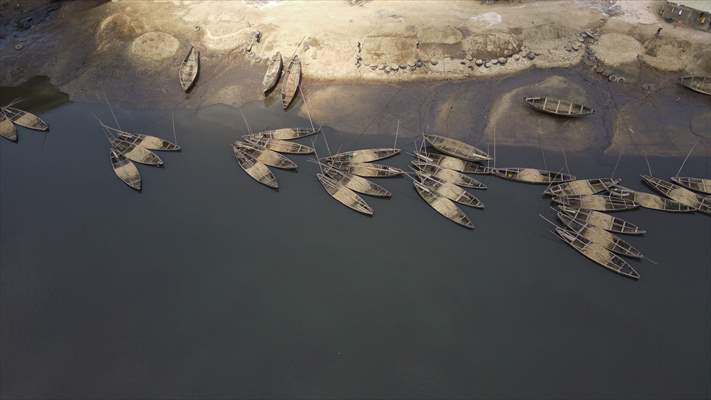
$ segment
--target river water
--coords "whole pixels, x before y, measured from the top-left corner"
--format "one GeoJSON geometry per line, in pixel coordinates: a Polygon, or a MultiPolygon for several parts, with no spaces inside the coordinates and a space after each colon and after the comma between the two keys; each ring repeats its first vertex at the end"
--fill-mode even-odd
{"type": "MultiPolygon", "coordinates": [[[[299,164],[298,172],[275,171],[282,188],[277,192],[257,184],[238,167],[229,145],[246,131],[237,109],[220,105],[175,112],[175,127],[181,153],[161,153],[165,168],[139,166],[144,182],[144,192],[134,193],[112,174],[107,144],[92,113],[109,123],[112,118],[104,104],[68,103],[52,108],[66,99],[55,93],[43,99],[25,96],[51,127],[48,135],[19,128],[19,144],[0,141],[0,396],[7,398],[159,398],[303,397],[326,398],[705,398],[711,396],[711,292],[711,218],[700,214],[675,215],[642,209],[616,214],[648,230],[646,236],[625,238],[654,261],[630,261],[642,276],[635,282],[598,267],[558,240],[538,214],[552,215],[542,187],[480,177],[490,189],[474,192],[486,205],[485,210],[466,209],[477,229],[468,231],[442,218],[419,198],[406,177],[378,180],[394,194],[392,200],[365,198],[376,209],[374,218],[358,215],[331,199],[314,178],[318,167],[302,156],[291,157],[299,164]]],[[[610,176],[617,159],[597,151],[565,154],[532,148],[497,146],[498,166],[525,166],[569,169],[579,177],[610,176]]],[[[122,106],[115,109],[122,128],[173,138],[170,110],[122,106]]],[[[308,121],[261,101],[241,107],[252,129],[308,125],[308,121]]],[[[392,146],[393,136],[342,132],[323,126],[331,149],[392,146]]],[[[643,189],[639,175],[648,171],[645,158],[624,155],[616,171],[627,186],[643,189]]],[[[679,157],[649,157],[649,163],[656,176],[671,177],[682,163],[679,157]]],[[[691,156],[683,170],[687,176],[710,176],[711,159],[691,156]]],[[[384,163],[406,168],[410,157],[402,154],[384,163]]],[[[414,137],[402,135],[398,146],[408,149],[414,137]]],[[[3,89],[3,103],[17,94],[3,89]]],[[[326,152],[322,138],[315,137],[320,152],[326,152]]]]}

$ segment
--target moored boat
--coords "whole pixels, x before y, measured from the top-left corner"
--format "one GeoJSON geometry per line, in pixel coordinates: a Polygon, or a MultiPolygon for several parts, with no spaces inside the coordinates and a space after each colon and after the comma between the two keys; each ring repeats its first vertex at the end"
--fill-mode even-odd
{"type": "Polygon", "coordinates": [[[469,193],[463,188],[452,183],[447,182],[439,178],[416,171],[415,173],[420,183],[432,191],[439,195],[447,198],[457,203],[471,207],[478,208],[484,208],[484,204],[477,198],[469,193]]]}
{"type": "Polygon", "coordinates": [[[142,186],[140,173],[135,165],[131,161],[114,149],[110,149],[110,158],[113,170],[117,177],[127,185],[137,191],[141,191],[142,186]]]}
{"type": "Polygon", "coordinates": [[[564,100],[548,97],[525,97],[524,99],[525,103],[535,110],[558,116],[573,117],[581,117],[595,113],[593,109],[587,106],[564,100]]]}
{"type": "Polygon", "coordinates": [[[282,155],[266,148],[239,141],[237,141],[232,145],[237,147],[244,154],[268,166],[283,169],[296,169],[297,165],[293,161],[282,155]]]}
{"type": "Polygon", "coordinates": [[[419,172],[436,177],[446,182],[452,183],[459,186],[478,189],[487,189],[486,185],[471,177],[450,169],[439,167],[438,165],[432,164],[418,160],[414,160],[410,162],[419,172]]]}
{"type": "Polygon", "coordinates": [[[711,77],[701,76],[685,76],[680,78],[680,84],[686,87],[691,90],[707,95],[711,95],[711,77]]]}
{"type": "Polygon", "coordinates": [[[560,204],[558,207],[559,212],[564,214],[583,223],[602,228],[608,231],[617,233],[633,235],[641,235],[647,232],[638,226],[623,219],[606,214],[602,212],[591,210],[576,208],[571,208],[560,204]]]}
{"type": "Polygon", "coordinates": [[[164,164],[162,159],[156,154],[145,148],[136,146],[131,143],[115,139],[110,142],[112,147],[117,153],[122,155],[132,161],[151,166],[161,166],[164,164]]]}
{"type": "Polygon", "coordinates": [[[342,185],[338,182],[321,173],[316,173],[318,180],[329,195],[344,205],[362,214],[372,216],[374,212],[373,210],[360,196],[350,189],[342,185]]]}
{"type": "Polygon", "coordinates": [[[394,148],[375,148],[373,149],[362,149],[344,152],[331,155],[322,159],[323,162],[332,161],[358,163],[362,163],[376,161],[388,158],[396,155],[400,153],[400,149],[394,148]]]}
{"type": "Polygon", "coordinates": [[[375,178],[392,177],[402,175],[404,171],[396,167],[386,165],[371,163],[354,163],[334,161],[332,162],[326,162],[325,164],[332,167],[347,173],[363,177],[371,177],[375,178]]]}
{"type": "Polygon", "coordinates": [[[312,147],[295,142],[288,141],[264,137],[256,137],[248,135],[243,136],[244,141],[258,147],[263,147],[280,153],[293,154],[309,154],[314,153],[314,149],[312,147]]]}
{"type": "Polygon", "coordinates": [[[47,123],[34,114],[28,112],[11,106],[1,108],[3,113],[16,125],[30,129],[40,131],[47,131],[49,128],[47,123]]]}
{"type": "Polygon", "coordinates": [[[651,209],[669,212],[694,212],[696,209],[671,199],[649,193],[637,191],[623,186],[618,186],[610,189],[608,192],[612,195],[620,196],[633,201],[641,206],[641,207],[651,209]]]}
{"type": "Polygon", "coordinates": [[[486,152],[471,145],[458,140],[438,135],[429,134],[431,135],[424,135],[424,139],[433,147],[442,153],[469,161],[487,161],[492,159],[486,152]]]}
{"type": "Polygon", "coordinates": [[[692,190],[698,192],[711,195],[711,179],[695,177],[682,177],[676,176],[671,178],[672,181],[677,184],[692,190]]]}
{"type": "Polygon", "coordinates": [[[297,55],[294,55],[289,62],[284,73],[284,81],[282,84],[281,93],[283,110],[286,110],[294,99],[298,90],[301,78],[301,63],[297,55]]]}
{"type": "Polygon", "coordinates": [[[247,136],[255,138],[259,138],[263,137],[268,138],[283,140],[287,140],[296,139],[312,135],[320,132],[320,129],[300,128],[282,128],[278,129],[270,130],[258,132],[247,135],[247,136]]]}
{"type": "Polygon", "coordinates": [[[16,129],[12,122],[5,114],[1,109],[0,112],[0,136],[10,141],[17,142],[17,138],[16,129]]]}
{"type": "Polygon", "coordinates": [[[325,175],[346,187],[358,193],[378,197],[387,198],[391,197],[391,192],[381,186],[374,183],[362,177],[344,172],[332,167],[326,166],[323,170],[324,175],[325,175]]]}
{"type": "Polygon", "coordinates": [[[187,93],[193,85],[197,77],[199,69],[199,51],[191,46],[189,51],[179,68],[179,79],[182,89],[187,93]]]}
{"type": "Polygon", "coordinates": [[[493,174],[501,178],[519,182],[537,184],[549,184],[560,183],[575,180],[575,176],[558,172],[531,168],[492,168],[493,174]]]}
{"type": "Polygon", "coordinates": [[[597,179],[586,179],[570,181],[550,186],[544,192],[544,194],[554,196],[581,195],[590,195],[599,193],[617,185],[621,182],[621,179],[605,178],[601,178],[597,179]]]}
{"type": "Polygon", "coordinates": [[[239,147],[233,145],[233,152],[241,168],[251,177],[258,182],[273,189],[278,189],[279,185],[277,179],[271,171],[266,165],[247,155],[241,151],[239,147]]]}
{"type": "Polygon", "coordinates": [[[471,221],[461,209],[459,209],[453,201],[436,193],[418,181],[413,180],[413,184],[420,197],[439,213],[450,220],[468,229],[473,229],[474,227],[471,221]]]}
{"type": "Polygon", "coordinates": [[[102,126],[113,134],[118,139],[127,142],[136,146],[145,148],[149,150],[160,151],[180,151],[181,147],[176,144],[158,137],[150,135],[131,133],[115,128],[107,126],[102,124],[102,126]]]}
{"type": "Polygon", "coordinates": [[[601,245],[593,242],[564,228],[556,227],[555,232],[562,240],[589,259],[606,268],[621,275],[634,279],[639,279],[640,275],[628,262],[611,252],[601,245]]]}
{"type": "Polygon", "coordinates": [[[486,175],[491,174],[491,169],[478,163],[464,160],[454,157],[436,153],[429,153],[415,152],[415,157],[419,160],[427,163],[434,164],[442,168],[450,169],[459,172],[467,174],[475,174],[486,175]]]}
{"type": "Polygon", "coordinates": [[[558,217],[563,224],[571,231],[593,242],[601,245],[607,249],[617,254],[635,258],[643,258],[642,253],[627,242],[611,233],[601,228],[584,223],[567,215],[568,214],[558,213],[558,217]]]}
{"type": "Polygon", "coordinates": [[[690,190],[659,178],[647,175],[642,175],[642,180],[654,190],[663,195],[671,199],[688,206],[694,208],[698,211],[711,215],[711,198],[702,196],[690,190]]]}
{"type": "Polygon", "coordinates": [[[580,195],[553,197],[553,201],[559,204],[572,208],[579,208],[591,210],[609,212],[631,210],[639,207],[640,205],[631,200],[617,196],[609,195],[595,195],[580,195]]]}
{"type": "Polygon", "coordinates": [[[264,76],[262,84],[263,92],[265,95],[269,92],[275,87],[279,80],[281,73],[283,65],[281,53],[277,51],[270,59],[268,62],[267,69],[264,76]]]}

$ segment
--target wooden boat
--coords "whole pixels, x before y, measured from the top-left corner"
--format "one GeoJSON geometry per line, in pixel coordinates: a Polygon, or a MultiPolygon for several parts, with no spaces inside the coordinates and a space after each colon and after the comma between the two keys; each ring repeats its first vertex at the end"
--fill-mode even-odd
{"type": "Polygon", "coordinates": [[[236,141],[233,146],[236,146],[244,154],[268,166],[283,169],[296,169],[297,165],[293,161],[278,153],[263,147],[255,146],[251,144],[239,141],[236,141]]]}
{"type": "Polygon", "coordinates": [[[16,129],[12,122],[5,114],[1,109],[0,112],[0,136],[10,141],[17,142],[17,138],[16,129]]]}
{"type": "Polygon", "coordinates": [[[108,141],[110,142],[112,149],[116,150],[118,154],[120,154],[132,161],[147,165],[156,166],[162,166],[163,162],[161,158],[151,151],[143,147],[137,146],[129,142],[120,139],[115,132],[101,122],[102,128],[108,141]]]}
{"type": "Polygon", "coordinates": [[[471,145],[458,140],[437,135],[424,135],[424,139],[432,146],[439,151],[448,155],[470,161],[483,161],[492,160],[492,158],[485,152],[471,145]]]}
{"type": "Polygon", "coordinates": [[[260,183],[274,189],[278,189],[279,185],[277,179],[271,171],[266,165],[247,155],[241,151],[239,147],[233,145],[233,152],[241,168],[251,177],[260,183]]]}
{"type": "Polygon", "coordinates": [[[414,160],[410,162],[418,172],[438,178],[446,182],[452,183],[459,186],[478,189],[486,189],[486,185],[471,177],[450,169],[443,168],[436,165],[417,160],[414,160]]]}
{"type": "Polygon", "coordinates": [[[622,219],[598,211],[566,207],[568,206],[558,205],[559,213],[564,213],[569,217],[589,225],[598,227],[611,232],[633,235],[641,235],[647,232],[636,225],[622,219]]]}
{"type": "Polygon", "coordinates": [[[48,131],[48,124],[34,114],[9,106],[7,107],[3,107],[2,110],[9,119],[16,125],[30,129],[34,130],[43,131],[48,131]]]}
{"type": "Polygon", "coordinates": [[[335,199],[346,206],[362,214],[372,216],[374,212],[373,210],[360,196],[350,189],[342,185],[336,181],[321,173],[317,173],[317,178],[326,191],[335,199]]]}
{"type": "Polygon", "coordinates": [[[270,59],[268,63],[266,72],[264,76],[262,84],[263,88],[263,92],[265,95],[269,92],[275,87],[279,80],[281,73],[283,65],[281,53],[277,51],[270,59]]]}
{"type": "Polygon", "coordinates": [[[314,153],[314,148],[299,143],[282,140],[263,137],[256,137],[247,135],[243,137],[244,141],[258,147],[263,147],[280,153],[295,154],[309,154],[314,153]]]}
{"type": "Polygon", "coordinates": [[[404,173],[404,171],[396,167],[386,165],[370,163],[353,163],[335,161],[331,162],[326,162],[325,164],[346,173],[363,177],[372,177],[376,178],[385,177],[391,177],[400,175],[404,173]]]}
{"type": "Polygon", "coordinates": [[[149,150],[160,151],[181,151],[181,146],[155,136],[131,133],[122,130],[107,126],[102,124],[104,128],[108,130],[120,140],[130,143],[138,147],[142,147],[149,150]]]}
{"type": "Polygon", "coordinates": [[[297,139],[318,133],[321,129],[293,128],[279,128],[281,129],[270,130],[254,133],[246,136],[257,138],[261,138],[261,137],[274,139],[285,140],[297,139]]]}
{"type": "Polygon", "coordinates": [[[680,78],[680,84],[694,91],[707,95],[711,95],[711,77],[699,76],[686,76],[680,78]]]}
{"type": "Polygon", "coordinates": [[[193,85],[197,77],[199,70],[199,51],[192,46],[179,68],[179,78],[182,89],[187,93],[193,85]]]}
{"type": "Polygon", "coordinates": [[[414,152],[417,159],[424,162],[437,165],[442,168],[450,169],[459,172],[467,174],[476,174],[487,175],[492,173],[490,168],[471,161],[466,161],[458,158],[436,153],[428,153],[414,152]]]}
{"type": "Polygon", "coordinates": [[[136,166],[128,159],[114,149],[110,149],[110,158],[113,170],[117,177],[121,179],[126,184],[133,189],[137,191],[141,191],[141,176],[136,166]]]}
{"type": "Polygon", "coordinates": [[[554,196],[581,195],[589,195],[599,193],[617,185],[621,182],[621,179],[605,178],[601,178],[599,179],[587,179],[570,181],[554,185],[547,188],[544,192],[544,194],[554,196]]]}
{"type": "Polygon", "coordinates": [[[572,117],[581,117],[595,113],[593,109],[584,105],[575,103],[569,101],[557,99],[549,97],[525,97],[524,100],[527,105],[536,110],[542,112],[559,116],[572,117]]]}
{"type": "Polygon", "coordinates": [[[472,195],[462,188],[452,183],[447,182],[435,177],[418,172],[415,172],[420,183],[432,191],[439,195],[449,199],[457,203],[471,207],[478,208],[484,208],[484,204],[479,199],[472,195]]]}
{"type": "Polygon", "coordinates": [[[413,181],[414,186],[420,197],[428,203],[435,210],[450,220],[468,229],[475,229],[471,221],[462,210],[458,208],[453,201],[436,193],[418,181],[413,181]]]}
{"type": "Polygon", "coordinates": [[[627,242],[611,233],[601,228],[584,223],[571,217],[566,214],[558,213],[558,217],[565,226],[571,231],[589,240],[594,243],[599,244],[611,251],[617,254],[634,258],[642,258],[643,256],[641,252],[627,242]]]}
{"type": "Polygon", "coordinates": [[[553,202],[573,208],[579,208],[591,210],[608,212],[629,210],[640,207],[639,205],[633,201],[618,196],[608,195],[575,195],[569,196],[553,197],[553,202]]]}
{"type": "Polygon", "coordinates": [[[604,246],[595,243],[566,229],[556,227],[555,232],[562,240],[589,259],[606,268],[621,275],[634,279],[640,279],[639,273],[624,260],[608,250],[604,246]]]}
{"type": "Polygon", "coordinates": [[[396,155],[400,153],[400,149],[392,148],[380,148],[376,149],[362,149],[339,153],[326,157],[322,158],[323,162],[334,161],[356,163],[362,163],[375,161],[385,159],[396,155]]]}
{"type": "Polygon", "coordinates": [[[576,180],[575,176],[553,171],[529,168],[492,168],[493,174],[502,178],[519,182],[537,184],[548,184],[561,183],[576,180]]]}
{"type": "Polygon", "coordinates": [[[650,193],[636,191],[632,189],[622,186],[617,186],[609,190],[609,194],[623,197],[633,201],[641,206],[641,207],[651,209],[670,212],[694,212],[696,209],[673,200],[650,193]]]}
{"type": "Polygon", "coordinates": [[[358,193],[364,194],[376,197],[388,198],[391,197],[391,192],[381,186],[371,182],[368,180],[359,176],[354,175],[343,172],[335,168],[326,166],[323,171],[324,174],[338,183],[358,193]]]}
{"type": "Polygon", "coordinates": [[[301,78],[301,64],[297,55],[294,55],[290,61],[284,73],[284,81],[281,88],[282,104],[284,110],[286,110],[296,96],[301,78]]]}
{"type": "Polygon", "coordinates": [[[687,189],[662,179],[646,175],[642,175],[642,180],[654,190],[671,199],[690,207],[694,208],[698,211],[711,215],[711,198],[705,197],[697,194],[687,189]]]}
{"type": "Polygon", "coordinates": [[[706,194],[711,194],[711,179],[702,178],[694,177],[681,177],[677,176],[670,179],[677,184],[692,190],[698,192],[706,194]]]}

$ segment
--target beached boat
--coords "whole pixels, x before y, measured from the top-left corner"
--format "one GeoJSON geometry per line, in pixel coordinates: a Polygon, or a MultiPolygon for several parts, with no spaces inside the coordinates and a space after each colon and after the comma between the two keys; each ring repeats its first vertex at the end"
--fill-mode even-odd
{"type": "Polygon", "coordinates": [[[492,168],[493,174],[498,177],[519,182],[537,184],[550,184],[561,183],[576,180],[575,176],[558,172],[529,168],[492,168]]]}
{"type": "Polygon", "coordinates": [[[193,85],[197,77],[199,70],[199,51],[192,46],[179,68],[179,79],[182,89],[187,93],[193,85]]]}
{"type": "Polygon", "coordinates": [[[371,177],[375,178],[386,177],[392,177],[402,175],[404,171],[396,167],[386,165],[370,163],[350,163],[346,162],[333,161],[324,163],[343,172],[363,177],[371,177]]]}
{"type": "Polygon", "coordinates": [[[150,135],[131,133],[115,128],[107,126],[102,124],[103,127],[111,132],[118,139],[127,142],[136,146],[145,148],[149,150],[160,151],[180,151],[181,147],[176,144],[158,137],[150,135]]]}
{"type": "Polygon", "coordinates": [[[284,81],[281,88],[282,105],[284,110],[286,110],[296,96],[301,78],[301,63],[297,55],[294,55],[290,61],[284,73],[284,81]]]}
{"type": "Polygon", "coordinates": [[[460,225],[469,229],[475,229],[471,221],[461,209],[459,209],[453,201],[436,193],[418,181],[413,181],[413,184],[420,197],[424,200],[434,209],[442,215],[452,221],[460,225]]]}
{"type": "Polygon", "coordinates": [[[41,119],[37,116],[33,114],[26,111],[15,108],[15,107],[8,106],[2,108],[2,112],[16,125],[30,129],[35,130],[42,131],[46,131],[49,129],[48,124],[41,119]]]}
{"type": "Polygon", "coordinates": [[[420,183],[432,191],[439,195],[447,198],[457,203],[471,207],[478,208],[484,208],[484,204],[477,198],[469,193],[463,188],[452,183],[447,182],[436,177],[417,172],[415,173],[420,183]]]}
{"type": "Polygon", "coordinates": [[[424,135],[424,139],[433,147],[442,153],[469,161],[483,161],[492,160],[492,158],[485,152],[471,145],[458,140],[437,135],[424,135]]]}
{"type": "Polygon", "coordinates": [[[527,105],[538,111],[559,116],[572,117],[581,117],[595,113],[593,109],[587,106],[564,100],[548,97],[525,97],[524,100],[527,105]]]}
{"type": "Polygon", "coordinates": [[[654,190],[671,199],[688,206],[694,208],[698,211],[711,215],[711,197],[705,197],[685,188],[659,178],[646,175],[642,175],[642,180],[654,190]]]}
{"type": "Polygon", "coordinates": [[[323,173],[340,184],[354,191],[359,193],[376,197],[388,198],[391,197],[391,192],[381,186],[374,183],[362,177],[355,175],[346,173],[335,168],[326,166],[323,170],[323,173]]]}
{"type": "Polygon", "coordinates": [[[471,177],[450,169],[443,168],[437,165],[417,160],[412,160],[411,163],[414,168],[421,173],[436,177],[446,182],[452,183],[459,186],[478,189],[486,189],[486,185],[471,177]]]}
{"type": "Polygon", "coordinates": [[[711,95],[711,77],[701,76],[686,76],[680,78],[680,84],[694,91],[707,95],[711,95]]]}
{"type": "Polygon", "coordinates": [[[245,142],[237,141],[232,145],[237,147],[244,154],[268,166],[283,169],[296,169],[297,165],[293,161],[282,155],[276,152],[263,147],[256,146],[245,142]]]}
{"type": "Polygon", "coordinates": [[[558,206],[559,213],[565,214],[569,217],[589,225],[599,227],[608,231],[617,233],[633,235],[641,235],[647,232],[634,224],[623,219],[611,216],[602,212],[577,208],[572,208],[561,205],[558,206]]]}
{"type": "Polygon", "coordinates": [[[283,65],[281,53],[277,51],[270,59],[268,63],[266,72],[264,76],[262,84],[263,88],[263,93],[266,94],[274,88],[278,82],[281,75],[283,65]]]}
{"type": "Polygon", "coordinates": [[[424,162],[437,165],[442,168],[450,169],[459,172],[467,174],[474,174],[487,175],[492,173],[490,168],[475,162],[467,161],[454,157],[436,153],[430,153],[414,152],[417,159],[424,162]]]}
{"type": "Polygon", "coordinates": [[[278,189],[279,185],[277,179],[271,171],[266,165],[247,155],[237,146],[233,146],[233,152],[241,168],[251,177],[260,183],[274,189],[278,189]]]}
{"type": "Polygon", "coordinates": [[[280,153],[295,154],[309,154],[314,153],[314,149],[312,147],[295,142],[288,141],[263,137],[256,137],[248,135],[243,136],[244,141],[258,147],[263,147],[280,153]]]}
{"type": "Polygon", "coordinates": [[[607,249],[617,254],[634,258],[642,258],[643,256],[641,252],[627,242],[611,233],[599,227],[584,223],[563,213],[558,213],[558,217],[563,224],[571,231],[593,242],[601,245],[607,249]]]}
{"type": "Polygon", "coordinates": [[[550,186],[544,192],[544,194],[554,196],[583,195],[589,195],[599,193],[617,185],[621,182],[621,179],[605,178],[598,179],[585,179],[566,182],[550,186]]]}
{"type": "Polygon", "coordinates": [[[612,187],[608,192],[612,195],[616,195],[633,201],[641,206],[641,207],[651,209],[669,212],[694,212],[696,209],[676,201],[650,193],[641,192],[622,186],[612,187]]]}
{"type": "Polygon", "coordinates": [[[392,148],[378,148],[376,149],[362,149],[339,153],[326,157],[322,158],[322,161],[326,162],[331,161],[358,163],[370,162],[385,159],[394,156],[400,153],[400,149],[392,148]]]}
{"type": "Polygon", "coordinates": [[[374,212],[373,210],[360,196],[350,189],[342,185],[335,180],[321,173],[317,173],[317,178],[325,190],[335,199],[344,205],[360,213],[371,216],[374,212]]]}
{"type": "Polygon", "coordinates": [[[593,242],[564,228],[556,227],[555,232],[562,240],[589,259],[606,268],[621,275],[634,279],[640,279],[639,273],[633,268],[625,260],[611,252],[601,245],[593,242]]]}
{"type": "Polygon", "coordinates": [[[110,149],[110,158],[113,170],[117,177],[134,190],[141,191],[141,176],[135,164],[123,155],[118,152],[114,149],[110,149]]]}
{"type": "Polygon", "coordinates": [[[270,130],[258,132],[247,135],[247,136],[255,138],[259,138],[263,137],[267,138],[283,140],[287,140],[296,139],[312,135],[320,132],[320,129],[300,128],[279,128],[281,129],[270,130]]]}
{"type": "Polygon", "coordinates": [[[16,128],[12,122],[5,114],[1,109],[0,111],[0,136],[6,139],[11,141],[16,142],[17,140],[16,128]]]}
{"type": "Polygon", "coordinates": [[[629,210],[634,209],[639,207],[639,205],[633,201],[619,196],[609,195],[575,195],[571,196],[567,196],[553,197],[553,201],[559,204],[572,208],[579,208],[591,210],[608,212],[629,210]]]}
{"type": "Polygon", "coordinates": [[[672,181],[682,186],[692,190],[698,192],[706,194],[711,194],[711,179],[695,177],[681,177],[677,176],[671,178],[672,181]]]}

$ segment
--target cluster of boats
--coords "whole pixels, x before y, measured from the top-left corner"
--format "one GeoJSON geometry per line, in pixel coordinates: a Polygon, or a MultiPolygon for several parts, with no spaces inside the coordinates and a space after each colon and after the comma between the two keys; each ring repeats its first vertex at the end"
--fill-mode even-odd
{"type": "Polygon", "coordinates": [[[0,136],[10,141],[15,142],[18,140],[16,126],[18,126],[33,130],[45,132],[48,131],[49,127],[44,121],[35,115],[26,111],[13,107],[13,103],[0,108],[0,136]]]}

